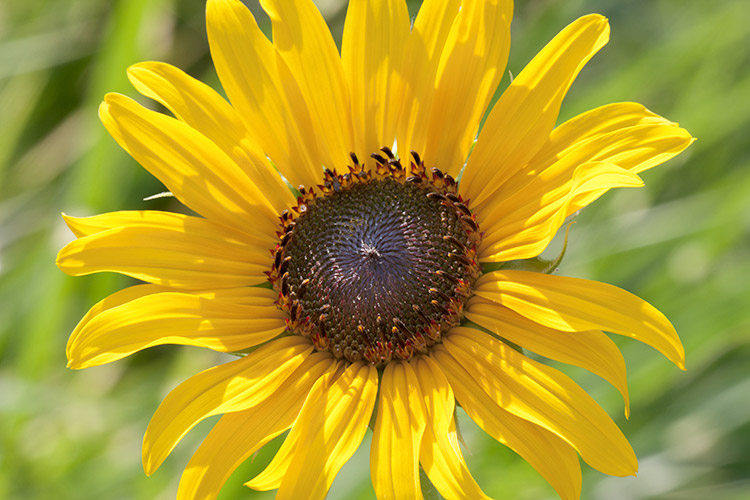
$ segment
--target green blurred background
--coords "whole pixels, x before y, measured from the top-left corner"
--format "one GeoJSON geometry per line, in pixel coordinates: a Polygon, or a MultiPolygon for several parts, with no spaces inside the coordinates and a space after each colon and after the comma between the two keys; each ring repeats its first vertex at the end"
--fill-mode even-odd
{"type": "MultiPolygon", "coordinates": [[[[630,439],[640,459],[639,478],[609,478],[584,465],[584,499],[750,499],[750,179],[750,38],[747,26],[750,6],[746,0],[533,1],[516,4],[509,69],[515,74],[558,31],[577,16],[596,11],[610,18],[612,39],[582,73],[564,103],[561,119],[608,102],[634,100],[681,124],[699,139],[687,152],[662,167],[645,173],[646,188],[610,193],[581,214],[572,229],[568,254],[559,272],[617,284],[651,301],[672,319],[686,346],[688,372],[681,372],[651,348],[617,338],[628,363],[632,405],[632,419],[625,421],[616,390],[584,371],[567,369],[614,417],[630,439]]],[[[87,308],[128,281],[118,276],[68,278],[53,265],[57,250],[71,238],[58,213],[85,215],[120,209],[181,209],[171,200],[141,201],[164,189],[117,146],[98,122],[96,109],[105,91],[118,91],[135,96],[124,75],[128,64],[150,59],[167,61],[218,87],[207,50],[203,0],[79,0],[55,1],[1,0],[0,5],[0,499],[173,499],[181,470],[214,420],[196,427],[154,476],[146,479],[140,465],[140,443],[149,418],[163,396],[181,380],[222,360],[222,356],[190,347],[157,347],[110,365],[78,372],[66,370],[64,351],[67,337],[87,308]]],[[[487,493],[497,498],[556,498],[555,493],[528,464],[487,437],[466,418],[461,421],[472,471],[487,493]]],[[[340,474],[328,498],[371,498],[367,441],[340,474]]],[[[240,486],[271,459],[275,442],[233,474],[219,498],[273,498],[240,486]]],[[[337,39],[342,31],[345,7],[343,0],[318,1],[337,39]]],[[[253,0],[249,3],[267,30],[268,24],[253,0]]]]}

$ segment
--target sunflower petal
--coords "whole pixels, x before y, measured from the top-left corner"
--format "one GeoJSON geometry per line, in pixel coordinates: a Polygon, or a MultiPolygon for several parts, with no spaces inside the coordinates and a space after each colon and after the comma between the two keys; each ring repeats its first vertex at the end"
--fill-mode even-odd
{"type": "MultiPolygon", "coordinates": [[[[631,102],[622,102],[604,105],[580,114],[566,121],[554,129],[546,142],[529,162],[529,166],[543,166],[550,165],[557,159],[598,137],[607,136],[611,133],[626,130],[638,130],[642,127],[653,127],[664,132],[670,140],[665,142],[662,147],[654,150],[659,156],[655,155],[647,162],[612,162],[638,173],[661,163],[674,156],[692,142],[690,135],[676,124],[652,112],[640,104],[631,102]]],[[[611,152],[605,151],[590,158],[603,159],[612,156],[611,152]]]]}
{"type": "Polygon", "coordinates": [[[345,74],[351,94],[352,118],[355,146],[354,152],[361,158],[365,158],[383,146],[391,146],[395,139],[398,114],[400,110],[400,73],[403,50],[409,35],[409,17],[405,2],[401,0],[381,0],[366,2],[349,2],[342,42],[341,57],[345,74]]]}
{"type": "Polygon", "coordinates": [[[186,124],[164,114],[148,110],[131,99],[119,94],[107,94],[99,109],[100,119],[114,139],[139,163],[162,182],[181,202],[207,218],[238,228],[245,228],[251,220],[258,230],[273,234],[278,224],[277,213],[261,191],[251,181],[243,171],[216,145],[202,134],[186,124]]]}
{"type": "Polygon", "coordinates": [[[421,488],[418,474],[420,445],[426,424],[423,399],[417,377],[411,365],[405,362],[391,362],[386,366],[382,377],[378,411],[372,439],[370,461],[372,481],[378,498],[421,498],[421,488]]]}
{"type": "MultiPolygon", "coordinates": [[[[288,435],[287,435],[278,451],[272,460],[261,473],[252,479],[244,483],[244,486],[259,491],[266,491],[279,488],[284,477],[297,451],[300,438],[300,431],[293,432],[294,426],[288,435]]],[[[321,389],[313,386],[305,401],[318,399],[321,389]]]]}
{"type": "Polygon", "coordinates": [[[484,333],[473,328],[453,328],[444,342],[447,350],[468,372],[474,374],[478,385],[503,408],[516,416],[536,424],[554,433],[576,449],[583,459],[591,466],[607,474],[617,476],[633,475],[637,470],[637,462],[634,452],[620,430],[602,408],[581,388],[561,372],[536,362],[517,352],[512,348],[484,333]]]}
{"type": "Polygon", "coordinates": [[[204,371],[190,378],[172,390],[162,402],[153,416],[145,433],[143,445],[143,465],[147,476],[153,473],[187,432],[202,420],[213,415],[244,410],[260,403],[273,394],[286,379],[299,367],[312,351],[312,346],[309,340],[299,336],[289,336],[268,343],[243,358],[204,371]]]}
{"type": "Polygon", "coordinates": [[[459,447],[454,418],[455,401],[451,387],[439,366],[432,358],[421,356],[411,363],[419,380],[420,388],[424,398],[426,413],[426,425],[420,449],[420,462],[431,482],[444,498],[461,498],[484,499],[488,498],[474,480],[467,467],[459,447]]]}
{"type": "Polygon", "coordinates": [[[673,326],[665,316],[649,303],[622,289],[605,283],[575,278],[520,271],[497,271],[482,276],[476,283],[474,294],[503,305],[539,324],[562,331],[603,330],[630,337],[645,343],[658,350],[679,367],[684,370],[685,355],[682,344],[673,326]]]}
{"type": "Polygon", "coordinates": [[[235,287],[266,282],[265,272],[270,268],[272,259],[269,250],[274,241],[269,237],[263,239],[233,230],[205,219],[173,213],[149,211],[111,213],[85,218],[64,217],[67,223],[80,238],[68,244],[58,252],[57,266],[68,275],[78,276],[107,271],[119,273],[159,285],[188,289],[235,287]]]}
{"type": "Polygon", "coordinates": [[[494,106],[487,119],[461,179],[461,193],[477,207],[536,153],[549,136],[556,122],[562,100],[576,76],[591,57],[608,42],[609,26],[605,17],[595,14],[580,18],[569,25],[547,44],[515,78],[494,106]]]}
{"type": "Polygon", "coordinates": [[[545,327],[520,315],[505,307],[475,296],[466,305],[465,318],[493,332],[504,339],[548,358],[584,368],[600,376],[612,384],[622,395],[625,401],[625,415],[629,416],[629,399],[624,358],[615,344],[608,336],[600,331],[565,332],[545,327]]]}
{"type": "MultiPolygon", "coordinates": [[[[672,123],[651,113],[640,105],[626,103],[606,106],[575,118],[555,129],[547,142],[527,166],[502,185],[482,207],[481,212],[488,219],[493,220],[502,214],[507,198],[517,196],[517,193],[527,193],[537,198],[547,191],[552,191],[569,182],[579,165],[591,162],[607,162],[634,173],[638,173],[664,162],[679,153],[692,143],[693,139],[688,132],[672,123]]],[[[566,216],[582,208],[606,192],[606,188],[590,191],[577,198],[567,207],[566,216]]]]}
{"type": "Polygon", "coordinates": [[[325,166],[332,168],[348,164],[353,140],[349,94],[339,53],[325,21],[312,0],[260,0],[260,4],[272,21],[273,41],[295,78],[309,107],[313,122],[314,131],[322,137],[325,148],[329,152],[334,164],[325,166]]]}
{"type": "Polygon", "coordinates": [[[401,158],[407,158],[410,150],[425,151],[429,113],[434,95],[435,78],[446,40],[461,5],[461,0],[424,0],[415,19],[404,52],[402,67],[402,93],[401,111],[398,124],[398,150],[401,158]]]}
{"type": "Polygon", "coordinates": [[[313,419],[315,423],[320,423],[320,414],[313,410],[320,410],[320,401],[324,398],[326,393],[345,371],[347,367],[343,362],[336,362],[312,387],[292,428],[274,457],[267,467],[255,477],[243,485],[256,490],[265,491],[279,488],[298,450],[300,441],[306,431],[306,420],[313,419]],[[301,416],[304,410],[306,416],[301,416]],[[305,410],[306,407],[311,409],[305,410]]]}
{"type": "MultiPolygon", "coordinates": [[[[170,288],[148,284],[132,286],[118,291],[108,296],[93,306],[82,319],[69,338],[66,349],[66,354],[69,360],[74,358],[74,350],[79,342],[80,333],[87,331],[86,325],[92,321],[98,315],[105,311],[139,298],[162,292],[173,292],[170,288]]],[[[218,300],[246,306],[272,306],[276,298],[276,294],[273,290],[257,287],[242,287],[235,289],[212,290],[193,294],[199,297],[218,300]]]]}
{"type": "Polygon", "coordinates": [[[207,85],[193,78],[172,65],[160,62],[149,61],[136,64],[128,68],[127,75],[134,87],[142,94],[162,104],[179,119],[197,130],[230,155],[243,141],[247,132],[237,113],[217,92],[207,85]]]}
{"type": "Polygon", "coordinates": [[[128,77],[139,92],[159,102],[169,109],[176,117],[201,133],[217,145],[241,168],[268,199],[278,213],[295,205],[295,199],[281,178],[269,163],[260,147],[250,137],[239,115],[216,91],[171,65],[158,62],[145,62],[131,66],[128,70],[128,77]]]}
{"type": "Polygon", "coordinates": [[[544,477],[557,492],[563,500],[578,500],[580,496],[582,480],[578,457],[573,448],[554,434],[533,423],[513,415],[505,410],[486,394],[477,382],[475,374],[470,374],[443,346],[436,346],[431,354],[444,372],[455,392],[458,400],[469,416],[486,432],[496,440],[515,451],[544,477]]]}
{"type": "Polygon", "coordinates": [[[266,249],[272,247],[276,240],[275,236],[263,235],[252,232],[245,232],[211,222],[206,219],[177,213],[150,210],[136,211],[125,210],[84,217],[74,217],[63,213],[63,219],[71,231],[79,238],[92,235],[110,229],[127,226],[135,226],[144,225],[178,231],[194,230],[200,234],[206,233],[212,239],[223,239],[234,240],[266,249]],[[225,238],[219,238],[214,232],[221,232],[225,233],[225,238]]]}
{"type": "Polygon", "coordinates": [[[203,347],[223,352],[231,352],[248,348],[276,337],[285,330],[284,315],[269,299],[267,306],[246,306],[186,293],[160,292],[145,286],[140,288],[133,287],[117,293],[93,307],[101,312],[87,314],[76,327],[69,340],[67,351],[69,368],[79,369],[108,363],[149,347],[166,344],[179,344],[203,347]]]}
{"type": "Polygon", "coordinates": [[[224,483],[235,469],[245,460],[268,442],[292,426],[313,384],[333,366],[330,354],[317,352],[306,358],[293,374],[286,378],[273,395],[252,408],[238,412],[225,414],[217,423],[190,460],[180,480],[177,496],[177,500],[205,500],[214,499],[224,483]]]}
{"type": "Polygon", "coordinates": [[[460,172],[478,130],[481,119],[502,77],[510,48],[510,25],[513,13],[513,2],[508,0],[473,0],[464,2],[447,38],[437,71],[435,92],[428,125],[427,144],[424,152],[425,162],[455,176],[460,172]]]}
{"type": "Polygon", "coordinates": [[[321,165],[327,161],[318,148],[315,128],[301,92],[290,71],[273,45],[262,32],[247,7],[238,0],[209,0],[207,4],[207,29],[212,58],[221,83],[243,122],[260,147],[274,162],[287,179],[295,186],[301,184],[313,186],[320,182],[322,175],[321,165]]]}
{"type": "Polygon", "coordinates": [[[365,434],[377,396],[378,377],[376,368],[369,363],[357,362],[350,365],[346,370],[313,405],[305,406],[300,414],[299,423],[303,426],[298,447],[285,474],[276,497],[278,500],[303,498],[316,499],[324,499],[337,473],[344,464],[354,453],[359,446],[365,434]]]}
{"type": "Polygon", "coordinates": [[[570,212],[569,207],[579,199],[591,193],[603,194],[606,190],[616,187],[640,187],[644,184],[637,175],[616,165],[604,162],[589,162],[576,167],[572,177],[562,185],[550,186],[541,178],[536,179],[525,189],[515,193],[496,205],[489,214],[482,210],[476,212],[482,226],[485,231],[479,257],[481,261],[498,262],[535,257],[545,249],[563,223],[570,212]]]}

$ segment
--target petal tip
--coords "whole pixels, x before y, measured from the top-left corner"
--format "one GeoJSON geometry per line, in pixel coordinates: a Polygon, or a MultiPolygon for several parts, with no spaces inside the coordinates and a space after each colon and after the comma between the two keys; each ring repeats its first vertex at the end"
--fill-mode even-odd
{"type": "Polygon", "coordinates": [[[142,464],[145,476],[150,476],[159,468],[159,464],[154,461],[152,455],[151,450],[151,446],[149,446],[148,435],[148,429],[144,436],[142,448],[142,464]]]}

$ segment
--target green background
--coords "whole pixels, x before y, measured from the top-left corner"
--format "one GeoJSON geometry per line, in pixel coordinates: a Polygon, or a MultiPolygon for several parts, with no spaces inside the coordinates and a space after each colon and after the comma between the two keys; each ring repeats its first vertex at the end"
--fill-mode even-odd
{"type": "MultiPolygon", "coordinates": [[[[657,352],[636,342],[618,339],[628,364],[633,415],[625,421],[618,393],[604,381],[579,370],[568,370],[612,415],[630,439],[640,459],[639,478],[610,478],[584,465],[584,498],[613,500],[642,499],[750,499],[750,187],[750,37],[747,25],[750,9],[746,0],[535,1],[516,4],[509,69],[515,74],[560,29],[580,15],[597,11],[611,19],[611,41],[581,73],[564,103],[561,120],[593,107],[615,101],[635,100],[686,127],[699,140],[677,159],[644,174],[646,188],[609,193],[578,216],[560,274],[596,279],[624,287],[658,306],[674,322],[687,350],[687,372],[681,372],[657,352]]],[[[142,475],[139,444],[149,419],[162,397],[183,379],[222,360],[216,353],[185,347],[161,346],[106,366],[75,372],[65,369],[64,343],[76,323],[90,306],[128,281],[118,276],[67,277],[53,265],[57,250],[72,238],[59,217],[61,210],[79,216],[120,209],[179,209],[172,200],[141,201],[164,189],[117,146],[97,120],[96,107],[107,90],[136,95],[124,76],[127,65],[149,59],[168,61],[217,87],[207,50],[203,0],[79,0],[55,1],[3,0],[0,4],[0,499],[173,499],[180,472],[213,421],[203,423],[190,434],[152,478],[142,475]]],[[[555,493],[530,466],[464,419],[462,423],[470,468],[487,493],[497,498],[556,498],[555,493]]],[[[337,478],[328,498],[372,498],[366,441],[337,478]]],[[[273,494],[257,494],[241,486],[271,458],[275,442],[231,477],[219,498],[272,498],[273,494]]],[[[342,31],[345,5],[339,0],[319,1],[337,39],[342,31]]]]}

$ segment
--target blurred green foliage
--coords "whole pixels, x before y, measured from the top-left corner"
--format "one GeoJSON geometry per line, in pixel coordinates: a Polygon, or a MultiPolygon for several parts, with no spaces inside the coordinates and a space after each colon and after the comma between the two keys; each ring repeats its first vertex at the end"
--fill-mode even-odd
{"type": "MultiPolygon", "coordinates": [[[[645,173],[646,188],[611,193],[578,216],[560,273],[611,282],[637,293],[659,307],[675,324],[687,350],[687,372],[681,372],[656,352],[635,342],[616,339],[628,361],[633,416],[626,422],[616,390],[586,372],[566,368],[618,421],[641,459],[639,478],[608,478],[584,465],[584,498],[613,500],[648,499],[750,499],[750,174],[750,38],[746,23],[750,10],[746,1],[617,0],[529,0],[516,5],[509,70],[517,74],[531,57],[568,22],[588,12],[599,12],[611,19],[611,41],[584,70],[565,101],[561,119],[608,102],[634,100],[684,125],[699,140],[684,154],[660,168],[645,173]]],[[[150,59],[169,61],[218,88],[207,49],[203,0],[75,0],[48,2],[5,0],[0,3],[0,499],[149,499],[174,497],[180,472],[212,422],[198,426],[151,479],[144,476],[140,465],[140,444],[147,422],[162,397],[181,380],[222,360],[218,354],[185,347],[159,347],[107,366],[74,373],[65,369],[65,340],[87,308],[128,281],[118,276],[66,277],[54,265],[56,251],[72,237],[62,225],[61,210],[80,216],[118,209],[181,209],[171,200],[141,201],[164,189],[119,148],[98,122],[96,107],[106,91],[136,95],[124,75],[128,64],[150,59]]],[[[497,498],[556,498],[553,490],[522,460],[486,436],[467,417],[461,421],[471,469],[485,491],[497,498]]],[[[372,498],[366,445],[362,446],[336,480],[329,498],[372,498]]],[[[235,472],[220,498],[268,498],[241,485],[272,458],[274,442],[235,472]]],[[[342,31],[345,7],[340,0],[318,1],[337,38],[342,31]]],[[[255,2],[248,2],[263,24],[268,25],[255,2]]]]}

